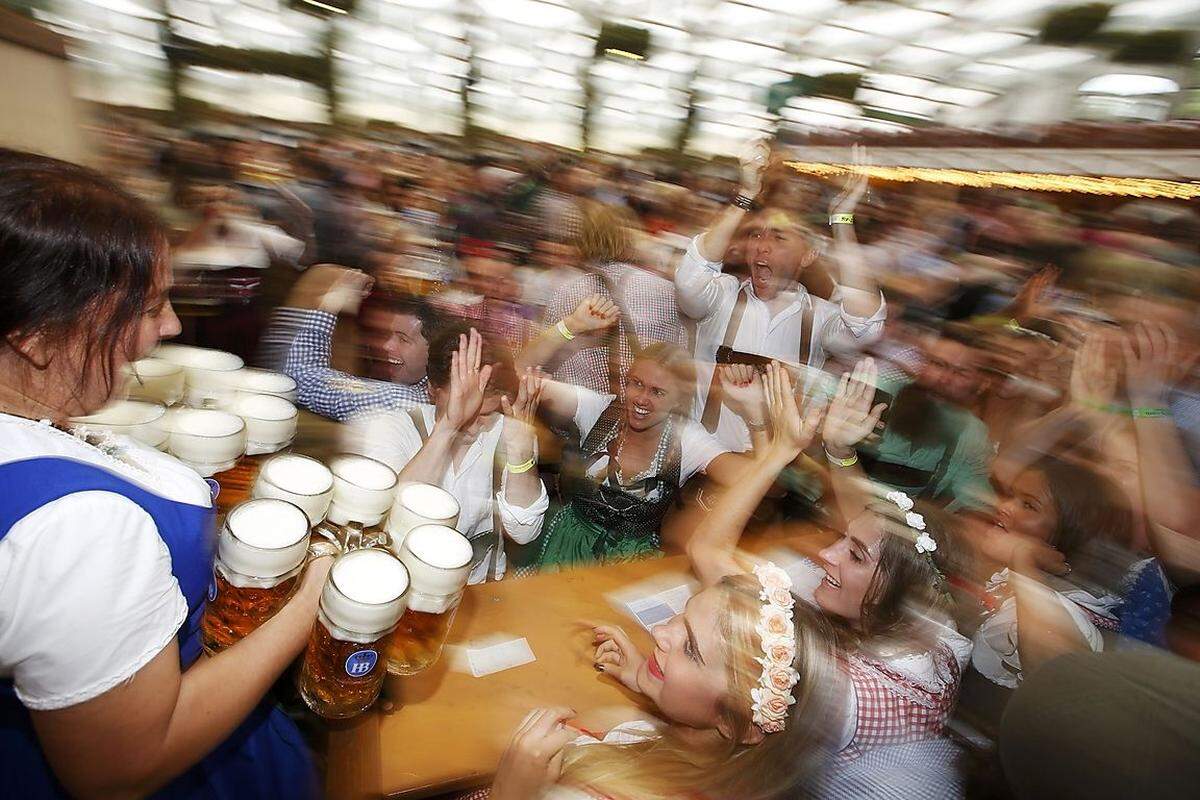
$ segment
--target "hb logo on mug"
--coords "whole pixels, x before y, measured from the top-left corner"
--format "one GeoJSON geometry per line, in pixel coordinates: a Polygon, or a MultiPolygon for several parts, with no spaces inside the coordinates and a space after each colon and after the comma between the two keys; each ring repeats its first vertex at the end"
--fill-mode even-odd
{"type": "Polygon", "coordinates": [[[345,663],[345,670],[347,675],[357,678],[366,676],[372,671],[378,660],[378,656],[377,651],[366,649],[355,652],[348,657],[345,663]]]}

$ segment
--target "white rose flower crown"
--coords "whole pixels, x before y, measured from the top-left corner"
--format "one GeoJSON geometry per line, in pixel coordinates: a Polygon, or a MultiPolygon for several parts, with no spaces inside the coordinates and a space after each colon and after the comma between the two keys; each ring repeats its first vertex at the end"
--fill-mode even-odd
{"type": "Polygon", "coordinates": [[[922,515],[912,511],[914,504],[913,500],[904,493],[899,491],[892,491],[885,494],[885,499],[897,506],[904,515],[905,524],[915,533],[914,543],[916,552],[925,558],[935,573],[935,588],[943,588],[945,584],[945,578],[935,561],[932,554],[937,550],[937,543],[926,531],[926,522],[922,515]]]}
{"type": "Polygon", "coordinates": [[[756,630],[761,639],[764,655],[755,660],[763,667],[758,686],[751,690],[753,722],[766,734],[784,731],[789,708],[795,701],[791,691],[800,678],[793,665],[796,649],[793,615],[794,599],[791,593],[792,581],[788,574],[771,561],[764,565],[756,566],[753,571],[761,586],[759,597],[763,602],[756,630]]]}

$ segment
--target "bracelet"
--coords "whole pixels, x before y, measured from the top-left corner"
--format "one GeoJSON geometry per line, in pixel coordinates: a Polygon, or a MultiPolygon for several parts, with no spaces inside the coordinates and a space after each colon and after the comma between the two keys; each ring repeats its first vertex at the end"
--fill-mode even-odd
{"type": "Polygon", "coordinates": [[[754,206],[754,198],[748,196],[740,193],[731,201],[733,205],[744,210],[749,211],[753,210],[754,206]]]}
{"type": "Polygon", "coordinates": [[[1172,414],[1169,409],[1160,407],[1135,407],[1128,410],[1132,417],[1137,418],[1163,418],[1168,417],[1172,414]]]}
{"type": "Polygon", "coordinates": [[[841,467],[850,467],[855,465],[858,461],[858,456],[856,451],[850,458],[842,458],[832,455],[827,449],[823,448],[826,459],[831,463],[841,467]]]}
{"type": "Polygon", "coordinates": [[[575,334],[571,333],[569,329],[565,326],[565,320],[561,320],[556,323],[555,328],[565,341],[569,341],[575,338],[575,334]]]}
{"type": "Polygon", "coordinates": [[[509,474],[521,474],[527,472],[533,468],[536,462],[534,457],[530,457],[527,461],[516,465],[509,463],[506,464],[506,469],[509,474]]]}
{"type": "Polygon", "coordinates": [[[748,420],[743,420],[747,427],[752,432],[757,432],[766,430],[767,426],[766,421],[752,422],[748,420]]]}
{"type": "Polygon", "coordinates": [[[854,220],[854,215],[851,213],[836,213],[829,216],[829,225],[844,224],[853,224],[854,220]]]}

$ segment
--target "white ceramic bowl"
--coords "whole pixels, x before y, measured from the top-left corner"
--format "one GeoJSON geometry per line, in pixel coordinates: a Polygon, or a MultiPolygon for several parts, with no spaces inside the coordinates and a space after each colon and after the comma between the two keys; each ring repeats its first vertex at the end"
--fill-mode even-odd
{"type": "Polygon", "coordinates": [[[185,394],[185,373],[180,365],[157,358],[146,358],[125,366],[124,371],[127,376],[126,388],[129,399],[151,401],[170,406],[180,401],[185,394]]]}
{"type": "Polygon", "coordinates": [[[381,462],[361,455],[345,454],[334,457],[328,465],[334,475],[334,494],[326,517],[336,525],[345,525],[352,522],[368,527],[378,524],[387,513],[393,501],[397,487],[397,475],[391,468],[381,462]]]}
{"type": "Polygon", "coordinates": [[[261,395],[272,395],[294,403],[297,396],[297,386],[295,381],[286,374],[266,370],[251,368],[243,368],[230,376],[232,382],[240,394],[261,395]]]}
{"type": "Polygon", "coordinates": [[[191,466],[204,477],[233,468],[245,450],[246,438],[246,423],[240,416],[221,411],[200,409],[181,409],[172,415],[168,423],[169,428],[168,449],[175,456],[191,466]]]}
{"type": "Polygon", "coordinates": [[[221,351],[174,344],[159,345],[153,354],[157,358],[177,364],[183,368],[186,378],[186,403],[197,408],[209,408],[225,406],[232,400],[232,395],[236,390],[235,373],[243,368],[244,362],[239,356],[221,351]]]}
{"type": "Polygon", "coordinates": [[[87,416],[71,418],[72,425],[84,426],[92,430],[101,430],[128,436],[157,449],[166,449],[168,434],[163,422],[167,409],[160,403],[131,400],[121,400],[87,416]]]}
{"type": "Polygon", "coordinates": [[[246,453],[252,455],[276,452],[292,443],[296,432],[298,413],[296,408],[290,401],[271,395],[251,395],[239,395],[229,410],[243,418],[246,424],[246,453]]]}

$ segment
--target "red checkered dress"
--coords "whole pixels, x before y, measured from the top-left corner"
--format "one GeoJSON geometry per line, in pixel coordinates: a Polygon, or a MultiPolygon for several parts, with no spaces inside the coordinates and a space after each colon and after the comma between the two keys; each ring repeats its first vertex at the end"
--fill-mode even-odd
{"type": "MultiPolygon", "coordinates": [[[[656,275],[627,264],[614,263],[595,268],[619,289],[621,306],[632,322],[640,345],[644,347],[655,342],[664,342],[687,348],[687,335],[679,316],[673,284],[656,275]]],[[[605,341],[601,346],[585,347],[567,359],[554,373],[555,380],[584,387],[599,393],[610,393],[608,345],[605,341]]],[[[603,280],[595,274],[585,274],[566,284],[552,298],[546,309],[546,323],[552,324],[568,316],[586,298],[595,294],[610,296],[603,280]]],[[[624,314],[618,328],[622,387],[633,358],[625,328],[624,314]]]]}
{"type": "Polygon", "coordinates": [[[855,692],[857,707],[854,733],[850,743],[839,755],[844,759],[855,759],[871,747],[909,743],[940,736],[954,707],[961,678],[961,669],[953,651],[945,643],[939,643],[932,653],[937,680],[923,683],[881,661],[859,653],[849,654],[845,660],[845,666],[855,692]]]}

